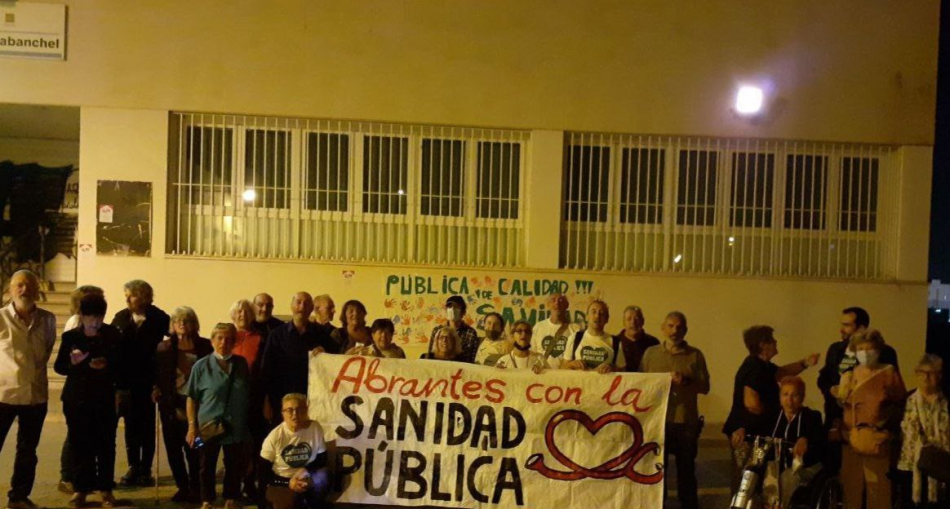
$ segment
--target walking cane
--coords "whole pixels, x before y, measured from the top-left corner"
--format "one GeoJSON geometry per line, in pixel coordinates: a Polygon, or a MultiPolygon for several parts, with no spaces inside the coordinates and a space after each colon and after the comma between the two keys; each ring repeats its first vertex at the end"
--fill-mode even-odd
{"type": "Polygon", "coordinates": [[[154,473],[155,471],[154,482],[155,506],[160,506],[159,493],[160,461],[160,429],[161,425],[158,404],[155,403],[156,410],[155,415],[155,456],[154,454],[155,464],[154,473]]]}

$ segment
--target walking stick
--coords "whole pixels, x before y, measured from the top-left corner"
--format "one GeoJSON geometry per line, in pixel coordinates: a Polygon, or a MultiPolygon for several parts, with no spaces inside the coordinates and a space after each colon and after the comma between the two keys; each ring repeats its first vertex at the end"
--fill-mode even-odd
{"type": "Polygon", "coordinates": [[[161,426],[159,410],[157,402],[155,404],[156,409],[155,416],[155,453],[154,484],[155,506],[160,506],[159,493],[160,461],[160,430],[161,426]]]}

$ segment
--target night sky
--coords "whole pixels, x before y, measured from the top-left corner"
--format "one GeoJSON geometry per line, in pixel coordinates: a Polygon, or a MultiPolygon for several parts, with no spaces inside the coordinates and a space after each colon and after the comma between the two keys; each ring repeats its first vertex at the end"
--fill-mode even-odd
{"type": "Polygon", "coordinates": [[[930,254],[930,278],[950,282],[950,0],[941,0],[941,28],[938,71],[936,123],[934,154],[930,254]]]}

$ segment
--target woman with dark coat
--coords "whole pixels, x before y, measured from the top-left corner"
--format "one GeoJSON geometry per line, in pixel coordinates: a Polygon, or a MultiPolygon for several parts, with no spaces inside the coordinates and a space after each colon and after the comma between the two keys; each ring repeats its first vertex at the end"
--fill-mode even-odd
{"type": "Polygon", "coordinates": [[[156,383],[152,398],[158,403],[164,441],[169,465],[178,490],[170,499],[174,502],[200,502],[200,482],[199,478],[200,460],[199,452],[188,445],[185,440],[188,427],[186,414],[187,384],[193,366],[200,359],[212,353],[213,349],[209,340],[199,336],[200,325],[194,310],[189,307],[178,307],[172,315],[172,334],[158,345],[156,352],[156,383]]]}
{"type": "Polygon", "coordinates": [[[103,507],[114,507],[116,500],[113,495],[116,429],[116,386],[123,386],[120,335],[114,327],[103,323],[107,305],[103,296],[94,294],[83,297],[80,302],[80,326],[63,333],[61,346],[54,364],[55,371],[66,378],[61,398],[68,429],[69,448],[72,454],[70,470],[74,473],[74,493],[68,504],[73,508],[84,507],[89,492],[96,491],[100,493],[103,507]]]}

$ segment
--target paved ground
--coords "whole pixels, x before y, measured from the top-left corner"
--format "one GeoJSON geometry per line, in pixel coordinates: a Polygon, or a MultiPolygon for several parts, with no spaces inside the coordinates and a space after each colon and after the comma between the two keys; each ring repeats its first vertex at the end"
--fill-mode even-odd
{"type": "MultiPolygon", "coordinates": [[[[43,508],[65,508],[69,497],[57,491],[59,476],[59,457],[66,430],[64,418],[58,412],[58,402],[53,404],[45,425],[38,454],[39,458],[37,480],[32,499],[43,508]]],[[[725,441],[703,440],[701,444],[698,472],[701,507],[708,509],[728,508],[729,503],[728,483],[729,479],[729,450],[725,441]]],[[[168,467],[164,460],[164,446],[160,446],[162,454],[160,469],[158,496],[160,503],[156,504],[156,492],[154,488],[118,488],[115,494],[120,500],[136,507],[178,507],[168,500],[176,490],[168,467]]],[[[0,499],[4,504],[11,474],[15,448],[16,424],[9,434],[0,456],[0,499]]],[[[116,476],[120,476],[127,470],[127,463],[125,459],[123,433],[120,426],[117,439],[116,476]]],[[[671,508],[679,507],[672,497],[667,506],[671,508]]],[[[97,505],[98,501],[94,495],[89,499],[97,505]]]]}

